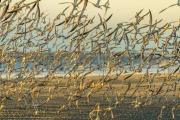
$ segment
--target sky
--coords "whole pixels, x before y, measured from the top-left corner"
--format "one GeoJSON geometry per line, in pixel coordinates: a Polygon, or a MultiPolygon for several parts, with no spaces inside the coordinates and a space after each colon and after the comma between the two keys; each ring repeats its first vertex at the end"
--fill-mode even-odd
{"type": "MultiPolygon", "coordinates": [[[[112,13],[113,13],[113,16],[111,20],[111,25],[113,26],[117,23],[127,21],[137,13],[135,12],[141,11],[139,10],[144,9],[143,13],[147,13],[149,10],[150,9],[152,13],[153,17],[154,20],[159,19],[163,19],[163,21],[164,23],[177,20],[180,18],[180,6],[175,6],[170,8],[164,12],[160,14],[159,13],[161,10],[170,5],[178,3],[177,2],[177,0],[110,0],[110,8],[107,13],[107,16],[112,13]]],[[[46,10],[50,13],[50,17],[53,18],[61,11],[64,6],[67,6],[71,4],[63,5],[57,4],[66,1],[74,1],[72,0],[42,0],[41,2],[41,6],[42,10],[46,10]]],[[[92,4],[88,3],[90,4],[87,10],[87,13],[93,16],[93,15],[97,15],[97,12],[102,13],[103,13],[103,10],[98,9],[94,8],[92,4]]],[[[101,4],[105,3],[107,1],[105,0],[100,0],[102,1],[101,4]]],[[[95,3],[98,0],[88,0],[95,3]]]]}
{"type": "MultiPolygon", "coordinates": [[[[86,12],[91,18],[94,16],[96,16],[99,24],[98,12],[99,13],[106,18],[111,14],[113,14],[112,18],[111,19],[108,24],[108,27],[112,27],[112,28],[116,27],[117,24],[121,22],[131,22],[130,18],[131,18],[138,12],[142,9],[143,9],[142,15],[143,15],[151,10],[152,15],[153,17],[153,21],[163,19],[162,23],[163,25],[168,22],[177,21],[179,20],[180,16],[180,6],[175,6],[168,9],[160,14],[159,13],[161,10],[173,4],[177,4],[177,0],[109,0],[110,2],[110,8],[105,16],[104,15],[104,7],[103,10],[96,8],[90,3],[88,3],[88,6],[86,12]]],[[[41,11],[45,11],[45,12],[50,15],[48,17],[52,20],[66,7],[72,4],[68,3],[70,4],[60,4],[58,3],[67,2],[73,2],[73,0],[41,0],[40,3],[40,7],[41,11]]],[[[100,5],[104,4],[107,0],[101,0],[100,5]]],[[[98,1],[96,0],[88,0],[94,3],[95,3],[98,1]]],[[[28,3],[35,0],[26,0],[28,3]]],[[[20,0],[18,0],[13,0],[13,2],[16,2],[20,0]]],[[[71,9],[70,7],[70,10],[66,12],[68,13],[71,9]]],[[[148,21],[144,21],[147,23],[148,23],[148,21]]]]}
{"type": "MultiPolygon", "coordinates": [[[[111,20],[111,24],[112,26],[116,25],[116,23],[127,21],[137,13],[135,12],[141,11],[139,10],[144,9],[143,13],[147,13],[149,10],[150,9],[152,13],[153,17],[153,20],[159,19],[157,20],[163,19],[163,21],[164,23],[173,21],[177,20],[176,21],[180,18],[180,6],[175,6],[170,8],[164,12],[160,14],[158,13],[164,8],[177,3],[177,0],[109,0],[110,2],[110,8],[108,11],[106,16],[107,16],[112,13],[113,13],[113,16],[111,20]]],[[[69,4],[61,5],[57,3],[66,2],[71,2],[74,0],[41,0],[40,5],[42,11],[46,11],[48,13],[50,18],[55,18],[59,12],[63,10],[66,6],[71,5],[69,4]]],[[[92,7],[94,6],[90,3],[89,2],[88,8],[86,12],[90,15],[95,16],[93,15],[97,15],[97,13],[102,13],[103,15],[104,10],[102,10],[92,7]]],[[[101,0],[100,4],[102,4],[106,2],[108,0],[101,0]]],[[[95,3],[96,3],[97,0],[88,0],[95,3]]],[[[28,2],[35,1],[33,0],[25,0],[28,2]]],[[[13,2],[16,2],[20,0],[18,0],[13,0],[13,2]]]]}

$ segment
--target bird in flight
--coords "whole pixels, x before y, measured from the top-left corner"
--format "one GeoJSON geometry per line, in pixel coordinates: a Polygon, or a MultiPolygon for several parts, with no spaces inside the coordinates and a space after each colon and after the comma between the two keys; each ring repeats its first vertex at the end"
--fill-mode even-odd
{"type": "Polygon", "coordinates": [[[159,14],[166,10],[167,9],[174,6],[180,6],[180,0],[177,0],[179,1],[175,4],[173,4],[166,8],[160,11],[159,14]]]}

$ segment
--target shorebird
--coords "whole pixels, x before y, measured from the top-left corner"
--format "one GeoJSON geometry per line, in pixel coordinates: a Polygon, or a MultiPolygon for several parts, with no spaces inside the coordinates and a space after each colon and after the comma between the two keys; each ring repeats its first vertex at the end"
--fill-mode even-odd
{"type": "Polygon", "coordinates": [[[159,14],[166,10],[167,9],[174,6],[180,6],[180,0],[177,0],[179,1],[175,4],[173,4],[166,8],[160,11],[159,14]]]}
{"type": "Polygon", "coordinates": [[[174,112],[176,108],[174,107],[172,107],[172,119],[175,120],[175,112],[174,112]]]}
{"type": "MultiPolygon", "coordinates": [[[[52,22],[46,23],[47,17],[41,13],[39,1],[25,4],[25,0],[21,0],[9,10],[10,3],[4,2],[1,6],[2,10],[0,16],[2,18],[0,36],[2,42],[1,44],[4,48],[1,57],[0,64],[5,64],[6,68],[1,69],[0,74],[6,73],[7,80],[3,88],[7,95],[13,91],[15,95],[19,91],[18,101],[23,101],[22,96],[24,93],[24,103],[27,104],[26,99],[27,95],[32,94],[32,103],[35,109],[36,114],[39,114],[38,107],[47,103],[53,98],[56,92],[63,93],[63,95],[67,100],[60,109],[69,108],[75,101],[75,105],[80,108],[80,100],[82,96],[86,96],[88,104],[91,96],[93,96],[95,92],[105,92],[100,88],[107,88],[103,85],[108,85],[108,89],[106,89],[106,100],[110,103],[115,100],[109,96],[107,92],[116,90],[115,105],[119,104],[123,99],[127,99],[131,89],[135,91],[131,94],[130,98],[136,97],[135,107],[151,102],[152,96],[158,96],[166,89],[166,85],[169,85],[163,96],[170,91],[174,91],[174,97],[177,90],[177,85],[180,81],[177,77],[180,67],[178,66],[174,68],[156,91],[154,85],[156,77],[160,71],[160,68],[165,69],[174,65],[174,67],[179,60],[179,51],[178,32],[179,26],[172,26],[168,23],[159,28],[159,24],[162,20],[153,22],[151,11],[141,17],[140,14],[142,10],[136,14],[134,22],[119,23],[115,29],[107,27],[108,22],[112,16],[112,13],[106,20],[99,14],[98,24],[91,27],[92,24],[95,17],[91,18],[84,12],[87,6],[88,0],[75,0],[71,3],[73,7],[68,16],[66,16],[66,11],[70,6],[66,7],[52,22]],[[133,72],[123,77],[123,80],[129,80],[128,84],[122,83],[126,87],[122,99],[119,101],[116,88],[112,86],[114,81],[118,81],[118,76],[120,76],[123,71],[116,71],[117,76],[112,78],[111,78],[113,71],[120,67],[125,71],[127,70],[122,66],[130,65],[133,71],[133,72]],[[147,67],[146,75],[140,78],[135,87],[133,83],[130,80],[131,77],[136,75],[137,67],[142,70],[147,67]],[[37,102],[42,92],[38,91],[39,87],[48,90],[49,88],[49,93],[47,97],[40,106],[37,102]],[[107,74],[105,71],[102,77],[99,72],[99,79],[97,83],[92,76],[97,69],[102,72],[100,68],[104,66],[108,68],[107,74]],[[37,81],[36,75],[41,74],[42,70],[47,68],[48,74],[40,84],[37,81]],[[169,55],[170,64],[166,66],[159,66],[158,62],[151,64],[155,61],[161,61],[167,58],[166,55],[169,55]],[[19,74],[15,76],[19,79],[13,80],[13,90],[7,90],[11,88],[11,73],[20,70],[19,74]],[[152,74],[149,70],[152,65],[158,65],[157,73],[152,74]],[[114,41],[124,42],[125,50],[115,48],[120,48],[114,41]],[[63,67],[64,76],[62,78],[54,76],[55,73],[61,71],[63,67]],[[148,24],[142,25],[142,21],[149,13],[148,24]],[[57,90],[62,81],[66,82],[66,84],[61,91],[57,90]],[[172,29],[173,29],[173,33],[166,38],[162,35],[172,29]],[[149,42],[153,42],[156,44],[155,48],[150,49],[148,48],[149,42]],[[65,20],[56,25],[55,22],[62,19],[59,17],[65,17],[65,20]],[[146,89],[142,89],[142,95],[139,89],[145,86],[141,85],[145,82],[149,85],[145,85],[146,89]],[[19,57],[19,49],[23,47],[23,55],[19,57]],[[53,41],[53,45],[52,49],[55,49],[55,53],[48,48],[53,41]],[[12,39],[7,37],[15,31],[15,34],[12,39]],[[135,48],[139,48],[140,53],[135,54],[135,48]],[[81,3],[84,3],[82,10],[78,10],[81,3]],[[62,30],[57,27],[61,25],[65,25],[62,30]],[[86,80],[88,75],[91,75],[90,81],[86,80]],[[172,47],[171,54],[166,50],[172,47]],[[160,46],[159,40],[162,39],[162,43],[163,47],[160,46]],[[86,52],[87,51],[91,45],[91,53],[86,52]],[[31,54],[27,53],[28,49],[32,49],[31,54]],[[67,29],[69,35],[63,35],[67,29]],[[55,79],[58,80],[58,84],[53,83],[55,79]],[[13,68],[20,63],[21,67],[13,68]],[[17,19],[17,27],[10,27],[15,25],[17,19]],[[21,14],[21,13],[24,8],[26,12],[21,14]],[[138,92],[139,92],[139,96],[134,96],[138,92]],[[40,18],[43,22],[38,22],[40,18]],[[81,45],[84,49],[79,49],[81,45]],[[95,60],[97,56],[100,60],[95,60]],[[98,63],[104,63],[100,66],[98,63]],[[174,41],[171,36],[175,37],[174,41]],[[145,32],[141,32],[142,28],[145,32]],[[20,83],[20,90],[18,87],[20,83]],[[24,88],[27,86],[28,90],[24,88]],[[139,60],[138,64],[135,63],[139,60]],[[119,66],[122,63],[123,61],[123,65],[119,66]],[[143,98],[141,101],[138,99],[143,98]],[[98,43],[96,45],[92,43],[98,43]],[[63,51],[64,47],[66,51],[63,51]],[[66,81],[66,75],[68,76],[66,81]],[[18,85],[16,87],[16,81],[18,85]],[[29,63],[34,65],[29,65],[29,63]],[[63,91],[64,88],[66,92],[63,91]]],[[[99,112],[111,112],[111,117],[114,118],[112,111],[117,106],[110,105],[108,107],[101,110],[97,103],[97,105],[91,115],[92,119],[100,119],[100,115],[99,112]]],[[[102,7],[101,0],[97,0],[95,7],[102,7]]],[[[108,0],[104,6],[107,10],[109,7],[109,0],[108,0]]],[[[176,115],[173,108],[172,110],[172,117],[176,115]]],[[[2,102],[6,101],[5,97],[2,102]]],[[[70,3],[71,2],[67,2],[63,4],[70,3]]]]}
{"type": "Polygon", "coordinates": [[[5,7],[0,17],[1,20],[5,15],[7,12],[9,8],[9,2],[5,7]]]}
{"type": "Polygon", "coordinates": [[[110,7],[109,8],[110,3],[109,0],[107,0],[107,2],[103,5],[102,5],[105,9],[105,16],[107,12],[107,11],[110,7]]]}
{"type": "Polygon", "coordinates": [[[102,9],[100,4],[101,0],[97,0],[96,4],[89,1],[93,6],[98,8],[102,9]]]}
{"type": "Polygon", "coordinates": [[[104,113],[103,116],[105,116],[107,112],[111,111],[110,112],[111,116],[111,119],[114,119],[114,116],[113,109],[117,108],[113,106],[112,106],[110,101],[110,105],[106,108],[104,113]]]}
{"type": "Polygon", "coordinates": [[[160,120],[162,118],[163,112],[163,111],[166,107],[164,104],[161,109],[160,113],[158,117],[158,120],[160,120]]]}
{"type": "Polygon", "coordinates": [[[83,7],[79,15],[75,24],[71,30],[69,31],[71,32],[75,30],[79,25],[81,21],[82,15],[83,17],[84,11],[85,11],[88,4],[88,0],[82,0],[77,4],[81,4],[82,1],[84,1],[83,7]]]}
{"type": "Polygon", "coordinates": [[[140,10],[137,14],[137,11],[136,14],[133,18],[128,19],[130,20],[134,18],[136,18],[136,21],[141,18],[140,15],[144,9],[140,10]]]}

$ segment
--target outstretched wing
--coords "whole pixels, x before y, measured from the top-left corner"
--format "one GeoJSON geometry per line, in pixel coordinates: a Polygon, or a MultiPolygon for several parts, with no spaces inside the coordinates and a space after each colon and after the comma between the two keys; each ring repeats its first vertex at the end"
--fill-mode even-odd
{"type": "Polygon", "coordinates": [[[178,3],[177,3],[180,7],[180,0],[178,0],[178,3]]]}
{"type": "MultiPolygon", "coordinates": [[[[171,5],[168,7],[160,11],[159,14],[166,10],[167,9],[176,5],[178,4],[174,4],[172,5],[171,5]]],[[[179,1],[180,1],[180,0],[177,0],[179,1]]]]}

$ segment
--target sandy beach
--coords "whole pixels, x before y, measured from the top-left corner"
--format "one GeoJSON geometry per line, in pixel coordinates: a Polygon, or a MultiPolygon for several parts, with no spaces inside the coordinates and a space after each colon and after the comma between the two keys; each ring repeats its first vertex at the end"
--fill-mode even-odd
{"type": "MultiPolygon", "coordinates": [[[[180,102],[179,99],[180,91],[179,93],[180,86],[178,83],[175,91],[171,85],[180,75],[175,75],[171,76],[173,81],[165,81],[165,84],[160,91],[160,87],[168,75],[166,74],[157,75],[154,80],[152,90],[150,88],[149,80],[145,78],[145,74],[139,74],[137,75],[133,75],[125,80],[128,75],[120,75],[117,80],[115,75],[107,76],[104,82],[103,78],[106,76],[86,76],[84,79],[84,86],[81,88],[75,85],[74,82],[76,77],[54,78],[49,81],[48,78],[41,78],[33,80],[34,81],[23,80],[16,85],[16,80],[9,81],[6,83],[8,87],[9,91],[10,99],[7,99],[3,105],[3,109],[0,110],[0,115],[2,119],[8,118],[9,119],[15,118],[28,119],[26,118],[37,119],[89,119],[89,114],[92,110],[96,108],[96,104],[100,103],[101,112],[99,113],[102,118],[106,119],[110,119],[111,117],[110,111],[106,114],[106,109],[111,102],[113,109],[114,119],[138,119],[149,118],[147,119],[157,118],[160,113],[162,106],[165,105],[166,107],[164,115],[166,119],[167,118],[172,119],[172,108],[175,107],[176,114],[176,118],[180,117],[179,109],[178,106],[180,102]],[[31,101],[37,101],[37,106],[38,114],[35,114],[32,104],[36,104],[31,101]],[[23,97],[23,93],[29,92],[29,90],[36,91],[23,97]],[[146,100],[147,96],[151,96],[151,100],[146,100]],[[136,103],[137,99],[140,104],[137,108],[136,103]],[[73,95],[71,99],[69,98],[70,94],[73,95]],[[26,100],[26,105],[24,102],[24,97],[26,100]],[[67,87],[70,92],[68,94],[67,87]],[[167,91],[168,89],[172,89],[171,91],[167,91]],[[62,109],[63,105],[65,107],[62,109]],[[15,91],[14,93],[11,91],[15,91]]],[[[81,76],[76,79],[78,84],[80,84],[81,76]]],[[[8,89],[3,87],[3,83],[0,84],[1,89],[8,89]]]]}

